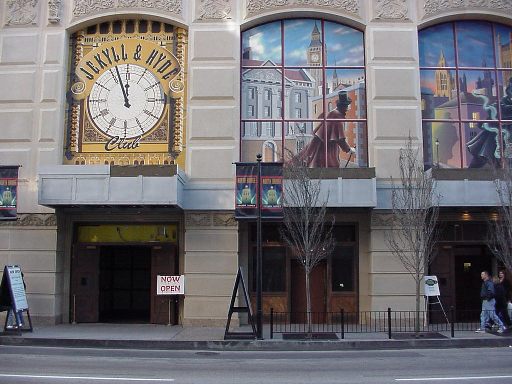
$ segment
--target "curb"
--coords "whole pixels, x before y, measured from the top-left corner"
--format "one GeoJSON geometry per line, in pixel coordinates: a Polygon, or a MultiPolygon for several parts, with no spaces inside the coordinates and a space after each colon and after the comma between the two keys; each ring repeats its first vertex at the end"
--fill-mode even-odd
{"type": "Polygon", "coordinates": [[[161,350],[201,350],[224,351],[338,351],[361,350],[410,349],[419,348],[423,349],[468,348],[501,347],[512,347],[512,338],[508,337],[477,339],[433,339],[411,340],[370,340],[316,341],[284,341],[280,340],[228,341],[221,340],[217,341],[199,341],[143,340],[110,340],[88,339],[61,339],[39,338],[22,338],[14,336],[1,336],[0,345],[9,346],[65,347],[70,348],[99,348],[122,349],[161,350]]]}

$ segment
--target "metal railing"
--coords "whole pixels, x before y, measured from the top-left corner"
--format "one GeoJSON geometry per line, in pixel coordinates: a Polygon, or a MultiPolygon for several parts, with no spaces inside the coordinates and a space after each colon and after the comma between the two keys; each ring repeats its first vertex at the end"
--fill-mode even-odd
{"type": "MultiPolygon", "coordinates": [[[[390,308],[385,311],[371,311],[347,312],[342,309],[338,312],[311,312],[311,327],[308,327],[308,312],[275,312],[272,307],[269,315],[270,329],[270,339],[277,333],[284,334],[309,334],[313,335],[331,333],[335,333],[344,340],[346,333],[386,333],[390,340],[395,333],[415,333],[415,327],[416,311],[394,311],[390,308]]],[[[455,311],[453,307],[445,314],[440,310],[420,311],[420,333],[436,332],[450,332],[450,337],[455,337],[455,331],[473,331],[480,327],[480,311],[461,310],[455,311]]]]}

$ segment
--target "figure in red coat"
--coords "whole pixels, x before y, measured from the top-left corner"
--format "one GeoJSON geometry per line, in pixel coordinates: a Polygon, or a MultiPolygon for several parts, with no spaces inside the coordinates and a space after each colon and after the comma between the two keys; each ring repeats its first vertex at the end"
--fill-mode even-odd
{"type": "MultiPolygon", "coordinates": [[[[344,123],[339,120],[328,120],[331,119],[345,119],[348,108],[352,101],[348,96],[347,91],[340,91],[338,94],[337,108],[328,113],[326,117],[327,121],[320,123],[314,131],[314,136],[311,142],[300,152],[299,157],[311,168],[334,167],[338,168],[340,165],[339,151],[340,149],[347,153],[355,153],[355,148],[348,146],[344,132],[344,123]],[[326,157],[325,150],[328,152],[326,157]]],[[[323,118],[323,112],[318,118],[323,118]]]]}

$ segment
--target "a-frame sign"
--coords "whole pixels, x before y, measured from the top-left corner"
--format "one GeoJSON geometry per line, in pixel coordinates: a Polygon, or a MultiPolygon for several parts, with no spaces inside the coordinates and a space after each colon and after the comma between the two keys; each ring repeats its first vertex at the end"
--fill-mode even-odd
{"type": "Polygon", "coordinates": [[[4,331],[28,331],[32,332],[33,330],[25,289],[25,286],[22,272],[20,267],[16,265],[12,266],[5,265],[0,287],[0,309],[3,311],[7,310],[7,314],[4,326],[4,331]],[[26,312],[28,323],[28,325],[24,319],[23,312],[26,312]]]}
{"type": "Polygon", "coordinates": [[[241,267],[239,267],[236,279],[233,290],[232,297],[229,309],[227,322],[224,337],[225,340],[232,339],[257,339],[257,334],[254,322],[254,318],[252,312],[251,305],[243,275],[241,267]],[[249,324],[250,324],[253,332],[233,332],[229,330],[232,316],[233,313],[247,313],[248,317],[249,324]],[[245,306],[235,306],[235,302],[240,283],[242,286],[242,290],[245,301],[245,306]]]}

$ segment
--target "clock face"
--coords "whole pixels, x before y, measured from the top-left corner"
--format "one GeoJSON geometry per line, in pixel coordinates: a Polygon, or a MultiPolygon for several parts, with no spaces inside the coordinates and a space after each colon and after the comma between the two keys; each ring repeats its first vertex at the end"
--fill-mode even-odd
{"type": "Polygon", "coordinates": [[[319,56],[317,53],[313,53],[311,56],[312,61],[315,62],[319,62],[320,57],[319,56]]]}
{"type": "Polygon", "coordinates": [[[90,118],[101,132],[111,137],[117,137],[129,139],[142,136],[152,130],[160,120],[165,110],[166,96],[159,81],[151,71],[146,68],[132,64],[121,64],[113,67],[103,73],[95,82],[88,97],[88,105],[90,118]]]}

